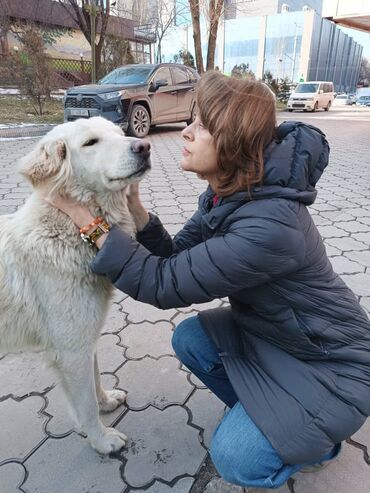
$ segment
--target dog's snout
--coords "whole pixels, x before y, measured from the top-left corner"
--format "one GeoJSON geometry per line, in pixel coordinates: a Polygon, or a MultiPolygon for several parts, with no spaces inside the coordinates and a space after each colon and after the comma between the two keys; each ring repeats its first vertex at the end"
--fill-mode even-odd
{"type": "Polygon", "coordinates": [[[136,140],[131,143],[131,150],[135,153],[143,155],[149,155],[151,146],[149,142],[145,140],[136,140]]]}

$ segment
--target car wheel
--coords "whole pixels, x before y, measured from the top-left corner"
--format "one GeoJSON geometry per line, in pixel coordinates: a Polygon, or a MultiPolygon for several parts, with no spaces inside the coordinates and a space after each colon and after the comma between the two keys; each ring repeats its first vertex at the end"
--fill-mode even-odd
{"type": "Polygon", "coordinates": [[[128,134],[135,137],[139,138],[143,138],[148,134],[151,124],[150,120],[150,116],[146,108],[139,104],[133,105],[133,108],[129,120],[128,134]]]}
{"type": "Polygon", "coordinates": [[[190,119],[186,120],[186,124],[189,125],[191,125],[194,121],[196,117],[195,106],[196,105],[194,105],[191,111],[191,114],[190,119]]]}
{"type": "Polygon", "coordinates": [[[288,109],[289,112],[293,112],[293,109],[288,109]]]}
{"type": "Polygon", "coordinates": [[[316,102],[313,109],[312,108],[312,112],[314,112],[318,110],[318,102],[316,102]]]}
{"type": "Polygon", "coordinates": [[[331,101],[329,101],[327,107],[323,109],[326,111],[330,111],[329,110],[331,106],[331,101]]]}

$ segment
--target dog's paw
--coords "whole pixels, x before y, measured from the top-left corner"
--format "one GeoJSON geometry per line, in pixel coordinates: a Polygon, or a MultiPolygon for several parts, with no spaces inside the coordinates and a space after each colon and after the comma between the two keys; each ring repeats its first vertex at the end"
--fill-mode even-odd
{"type": "Polygon", "coordinates": [[[123,434],[113,428],[106,428],[104,433],[101,437],[94,439],[90,437],[90,442],[92,446],[95,450],[101,454],[107,454],[118,451],[126,445],[127,437],[123,434]]]}
{"type": "Polygon", "coordinates": [[[99,406],[100,410],[104,412],[108,412],[112,411],[125,402],[127,395],[124,391],[114,389],[109,391],[103,391],[99,397],[99,406]]]}

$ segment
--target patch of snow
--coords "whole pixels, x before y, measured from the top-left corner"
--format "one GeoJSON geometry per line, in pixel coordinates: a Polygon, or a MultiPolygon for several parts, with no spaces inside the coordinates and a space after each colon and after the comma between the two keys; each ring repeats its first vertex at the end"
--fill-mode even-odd
{"type": "Polygon", "coordinates": [[[6,89],[0,88],[0,95],[14,95],[19,94],[19,90],[17,89],[6,89]]]}
{"type": "MultiPolygon", "coordinates": [[[[19,89],[13,88],[0,88],[0,95],[20,95],[20,93],[19,89]]],[[[62,89],[57,89],[51,93],[51,97],[55,99],[62,99],[67,90],[62,89]]]]}
{"type": "Polygon", "coordinates": [[[52,127],[56,125],[57,124],[39,123],[8,123],[3,124],[0,124],[0,129],[9,129],[16,128],[35,127],[52,127]]]}

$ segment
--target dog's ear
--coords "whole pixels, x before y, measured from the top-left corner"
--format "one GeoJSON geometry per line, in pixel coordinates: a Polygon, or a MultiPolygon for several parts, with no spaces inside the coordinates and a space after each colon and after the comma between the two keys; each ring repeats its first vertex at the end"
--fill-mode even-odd
{"type": "Polygon", "coordinates": [[[34,185],[40,184],[48,178],[55,176],[61,169],[67,155],[67,149],[65,143],[60,140],[56,141],[53,141],[41,143],[20,161],[19,172],[34,185]]]}

